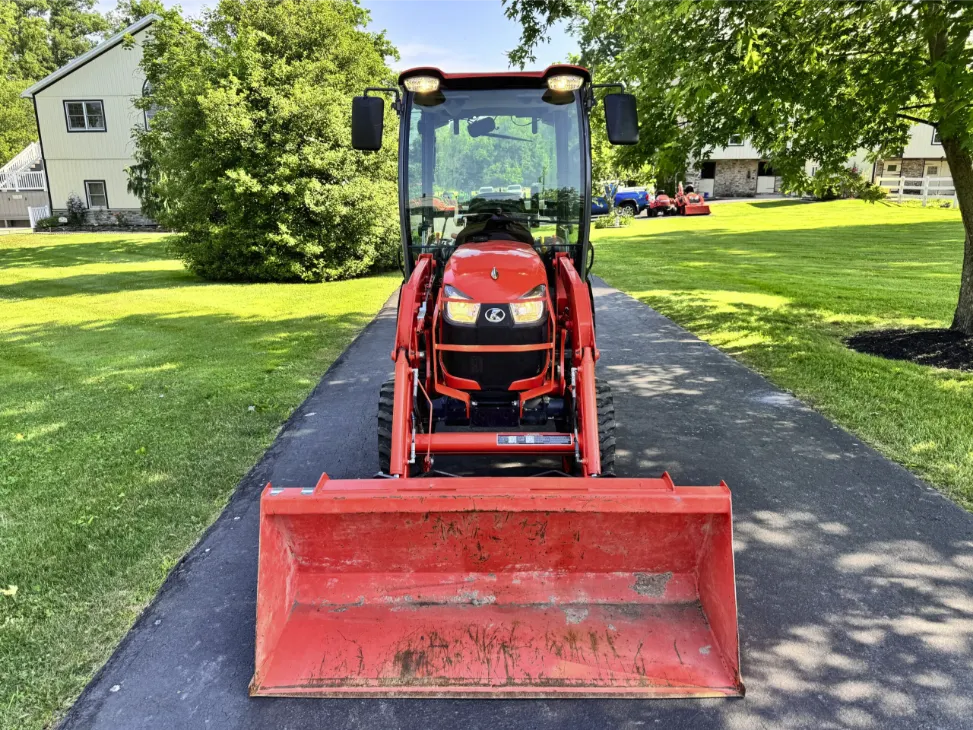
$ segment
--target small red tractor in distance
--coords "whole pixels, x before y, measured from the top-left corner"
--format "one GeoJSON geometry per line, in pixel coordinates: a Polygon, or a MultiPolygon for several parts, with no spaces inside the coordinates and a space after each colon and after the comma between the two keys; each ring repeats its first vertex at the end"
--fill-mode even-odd
{"type": "Polygon", "coordinates": [[[648,217],[657,216],[665,216],[674,214],[677,212],[675,204],[671,198],[666,194],[664,190],[658,189],[648,209],[648,217]]]}
{"type": "Polygon", "coordinates": [[[709,207],[705,202],[702,196],[696,193],[692,185],[687,185],[684,190],[680,182],[675,201],[675,206],[678,214],[687,216],[700,215],[709,215],[711,211],[709,207]]]}
{"type": "MultiPolygon", "coordinates": [[[[394,375],[378,392],[378,457],[382,473],[368,480],[321,479],[302,488],[268,485],[262,493],[255,668],[250,694],[275,696],[700,697],[741,695],[729,492],[726,486],[679,487],[665,474],[658,478],[613,478],[616,446],[613,394],[596,373],[595,317],[590,280],[591,152],[588,116],[599,88],[581,67],[558,65],[541,72],[454,75],[426,67],[402,73],[397,89],[371,89],[353,101],[352,140],[356,149],[378,150],[383,138],[384,100],[368,92],[394,93],[399,129],[399,199],[405,272],[392,351],[394,375]],[[554,459],[539,475],[454,476],[434,469],[435,459],[466,464],[470,454],[512,461],[554,459]],[[529,181],[529,195],[472,196],[455,211],[435,203],[441,191],[496,188],[511,180],[529,181]]],[[[634,96],[612,92],[603,98],[608,140],[616,145],[637,143],[638,125],[634,96]]]]}

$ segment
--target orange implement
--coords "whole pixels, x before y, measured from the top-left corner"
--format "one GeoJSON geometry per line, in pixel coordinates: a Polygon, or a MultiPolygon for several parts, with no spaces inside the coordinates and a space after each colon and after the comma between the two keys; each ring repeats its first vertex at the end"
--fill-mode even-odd
{"type": "Polygon", "coordinates": [[[266,487],[261,502],[256,662],[250,693],[264,696],[701,697],[742,695],[737,636],[730,499],[728,487],[675,487],[670,479],[614,479],[551,477],[330,480],[325,474],[313,489],[266,487]]]}
{"type": "Polygon", "coordinates": [[[688,216],[695,215],[709,215],[711,211],[709,206],[704,203],[690,203],[685,206],[684,215],[688,216]]]}

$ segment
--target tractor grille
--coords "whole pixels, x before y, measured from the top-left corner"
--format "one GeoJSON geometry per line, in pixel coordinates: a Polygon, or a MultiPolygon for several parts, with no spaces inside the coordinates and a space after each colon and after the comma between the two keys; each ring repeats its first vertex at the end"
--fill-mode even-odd
{"type": "MultiPolygon", "coordinates": [[[[512,382],[541,374],[545,360],[545,351],[530,352],[494,353],[444,352],[443,357],[446,370],[453,376],[474,380],[485,390],[508,390],[512,382]]],[[[476,325],[457,325],[443,319],[443,344],[474,345],[509,345],[540,344],[546,341],[547,321],[545,317],[535,325],[513,325],[509,313],[509,308],[504,304],[483,304],[480,309],[480,314],[476,325]],[[485,319],[486,312],[497,307],[507,314],[500,323],[494,324],[485,319]]]]}

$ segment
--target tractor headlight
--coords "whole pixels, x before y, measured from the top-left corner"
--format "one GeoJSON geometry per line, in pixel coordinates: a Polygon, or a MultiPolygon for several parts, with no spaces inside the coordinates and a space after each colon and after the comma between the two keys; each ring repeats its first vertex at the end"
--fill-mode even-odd
{"type": "Polygon", "coordinates": [[[524,295],[517,301],[510,304],[511,316],[516,324],[524,324],[537,322],[541,319],[544,313],[544,296],[546,289],[545,285],[539,285],[524,295]]]}
{"type": "Polygon", "coordinates": [[[571,74],[560,74],[547,77],[547,85],[550,90],[554,92],[572,92],[580,88],[584,82],[584,78],[580,76],[571,74]]]}
{"type": "Polygon", "coordinates": [[[406,89],[411,92],[421,94],[425,94],[439,91],[440,79],[434,76],[422,75],[408,77],[402,82],[406,89]]]}
{"type": "Polygon", "coordinates": [[[480,304],[472,302],[468,296],[449,284],[444,287],[444,292],[447,299],[445,312],[447,319],[458,324],[475,324],[479,312],[480,304]]]}

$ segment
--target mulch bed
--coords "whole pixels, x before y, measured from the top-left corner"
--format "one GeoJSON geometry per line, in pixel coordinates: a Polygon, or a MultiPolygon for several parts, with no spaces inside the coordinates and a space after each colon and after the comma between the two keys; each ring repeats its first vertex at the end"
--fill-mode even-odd
{"type": "Polygon", "coordinates": [[[922,365],[966,371],[973,371],[973,337],[948,329],[894,330],[874,330],[861,332],[848,338],[845,343],[852,349],[862,353],[875,355],[895,360],[905,360],[922,365]]]}

